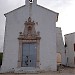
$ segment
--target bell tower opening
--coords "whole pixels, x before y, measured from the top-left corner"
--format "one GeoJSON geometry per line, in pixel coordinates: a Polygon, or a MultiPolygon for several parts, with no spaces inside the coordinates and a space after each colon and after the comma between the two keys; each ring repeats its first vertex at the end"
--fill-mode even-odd
{"type": "Polygon", "coordinates": [[[30,3],[33,3],[33,0],[29,0],[30,3]]]}

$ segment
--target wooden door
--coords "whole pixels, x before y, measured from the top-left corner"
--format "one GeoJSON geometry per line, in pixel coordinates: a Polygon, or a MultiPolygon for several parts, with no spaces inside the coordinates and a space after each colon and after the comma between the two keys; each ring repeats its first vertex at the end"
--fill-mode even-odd
{"type": "Polygon", "coordinates": [[[36,54],[37,50],[36,47],[36,43],[25,43],[23,44],[22,55],[22,67],[36,67],[36,54]]]}

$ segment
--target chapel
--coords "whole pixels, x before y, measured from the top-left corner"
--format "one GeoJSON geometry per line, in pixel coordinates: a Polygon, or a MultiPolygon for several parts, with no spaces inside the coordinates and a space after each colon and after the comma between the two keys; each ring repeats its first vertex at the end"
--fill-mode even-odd
{"type": "Polygon", "coordinates": [[[22,72],[29,71],[44,71],[42,70],[46,71],[49,70],[56,71],[57,69],[57,56],[56,39],[56,23],[58,20],[58,13],[54,11],[48,9],[37,4],[37,0],[25,0],[25,5],[16,9],[5,14],[6,19],[5,30],[4,46],[3,51],[3,60],[2,64],[1,69],[3,72],[13,71],[17,72],[24,71],[22,72]]]}

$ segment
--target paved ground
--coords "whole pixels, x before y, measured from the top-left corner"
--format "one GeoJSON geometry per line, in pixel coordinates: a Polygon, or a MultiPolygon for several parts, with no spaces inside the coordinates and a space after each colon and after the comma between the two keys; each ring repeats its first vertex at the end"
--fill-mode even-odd
{"type": "Polygon", "coordinates": [[[14,73],[10,73],[0,74],[1,75],[75,75],[75,68],[71,68],[65,67],[67,68],[63,68],[56,72],[52,72],[52,71],[40,73],[34,74],[20,74],[16,73],[18,74],[14,73]]]}

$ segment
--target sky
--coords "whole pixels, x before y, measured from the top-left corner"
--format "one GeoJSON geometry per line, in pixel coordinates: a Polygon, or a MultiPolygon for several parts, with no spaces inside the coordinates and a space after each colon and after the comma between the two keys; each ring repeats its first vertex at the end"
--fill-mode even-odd
{"type": "MultiPolygon", "coordinates": [[[[54,11],[59,13],[58,22],[56,24],[57,27],[61,27],[62,33],[63,35],[68,34],[74,32],[75,32],[75,0],[37,0],[39,5],[40,5],[54,11]]],[[[3,51],[3,44],[4,38],[5,26],[5,22],[6,18],[5,18],[4,14],[15,9],[24,5],[25,5],[25,0],[0,0],[0,51],[3,51]]]]}

